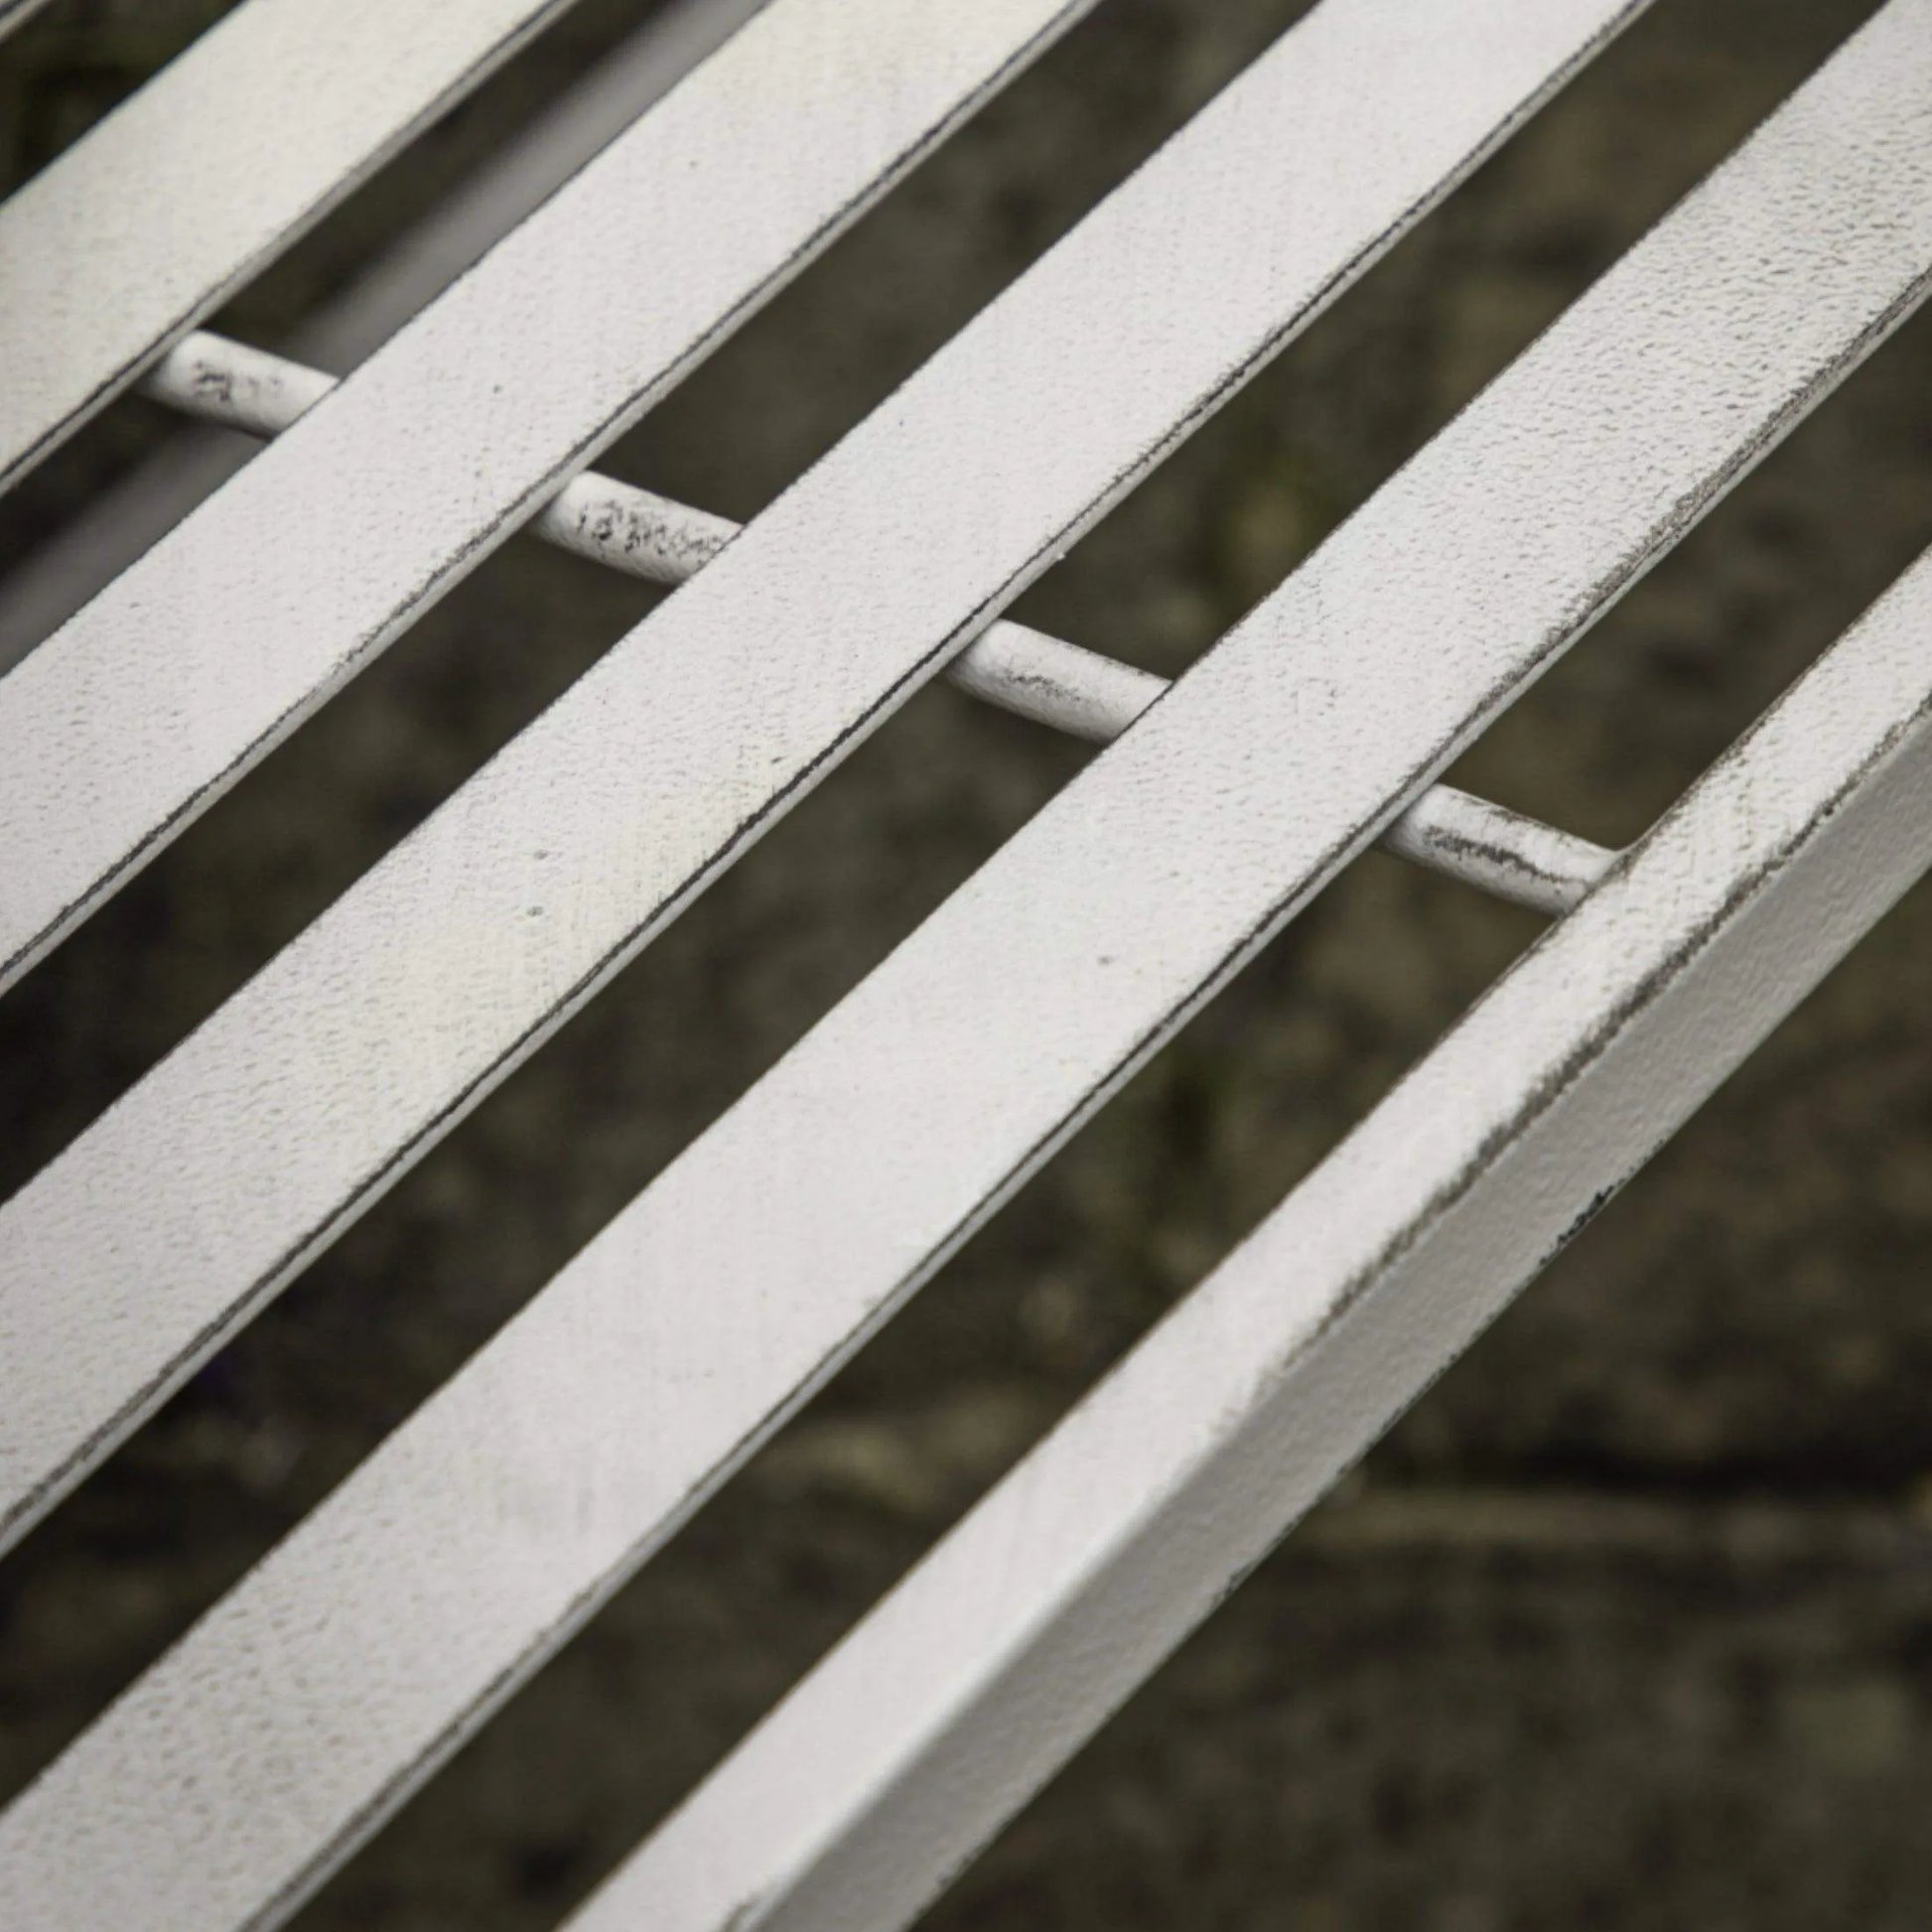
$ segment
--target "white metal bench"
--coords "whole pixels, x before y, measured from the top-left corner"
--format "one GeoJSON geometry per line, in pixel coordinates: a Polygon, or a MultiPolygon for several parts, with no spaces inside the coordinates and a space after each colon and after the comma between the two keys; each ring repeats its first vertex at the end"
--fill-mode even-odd
{"type": "Polygon", "coordinates": [[[792,1693],[572,1922],[587,1927],[855,1927],[904,1923],[1932,862],[1932,563],[1917,565],[1640,843],[1620,856],[1436,782],[1440,772],[1924,296],[1932,272],[1932,0],[1895,0],[1273,596],[1173,686],[999,613],[1642,8],[1640,0],[1325,0],[1060,244],[744,531],[600,475],[597,456],[1092,0],[776,0],[342,383],[196,326],[276,249],[558,8],[509,0],[249,0],[0,209],[0,478],[18,474],[130,384],[269,446],[0,681],[0,985],[25,973],[425,609],[514,531],[685,585],[0,1211],[0,1524],[24,1532],[924,679],[1116,743],[665,1173],[0,1817],[0,1924],[212,1928],[278,1921],[595,1609],[1138,1066],[1371,841],[1556,917],[1548,934],[1308,1179],[792,1693]]]}

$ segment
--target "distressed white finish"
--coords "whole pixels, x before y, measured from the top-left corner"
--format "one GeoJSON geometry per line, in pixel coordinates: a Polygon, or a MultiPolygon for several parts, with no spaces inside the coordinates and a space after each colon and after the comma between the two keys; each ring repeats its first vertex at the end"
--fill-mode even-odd
{"type": "MultiPolygon", "coordinates": [[[[33,1900],[52,1928],[116,1921],[217,1927],[287,1899],[594,1608],[761,1435],[1921,293],[1932,260],[1932,0],[1901,0],[1119,743],[1085,772],[591,1246],[86,1734],[0,1823],[0,1918],[33,1900]]],[[[754,547],[757,527],[668,609],[703,598],[754,547]]]]}
{"type": "MultiPolygon", "coordinates": [[[[678,910],[686,900],[1362,267],[1635,9],[1623,0],[1335,0],[1311,16],[676,597],[671,599],[0,1212],[0,1521],[19,1530],[678,910]]],[[[144,681],[174,744],[234,715],[207,686],[218,662],[169,621],[193,589],[220,615],[228,590],[182,581],[146,632],[194,659],[179,676],[144,681]]],[[[292,551],[325,606],[362,537],[398,553],[361,506],[347,514],[358,540],[311,522],[292,551]]],[[[1846,310],[1873,300],[1881,270],[1852,247],[1844,302],[1822,305],[1766,388],[1829,343],[1846,310]]],[[[265,451],[238,489],[357,396],[383,396],[411,423],[423,406],[373,380],[380,357],[265,451]]],[[[443,410],[490,409],[474,379],[405,365],[443,410]]],[[[250,599],[273,578],[259,557],[222,557],[250,599]]],[[[280,628],[304,630],[314,613],[295,600],[280,628]]],[[[99,801],[69,781],[65,795],[82,816],[99,801]]],[[[76,765],[105,778],[105,740],[76,765]]],[[[737,51],[779,17],[776,7],[732,45],[737,51]]],[[[984,1071],[1000,1063],[991,1038],[975,1049],[984,1071]]]]}
{"type": "MultiPolygon", "coordinates": [[[[1388,828],[1382,841],[1400,856],[1529,908],[1553,914],[1568,910],[1607,867],[1614,855],[1583,839],[1455,789],[1435,785],[1388,828]]],[[[1074,736],[1105,744],[1120,735],[1168,688],[1169,680],[1017,623],[1000,620],[945,667],[951,681],[986,702],[1074,736]]],[[[733,521],[592,472],[574,478],[529,525],[532,533],[568,551],[644,580],[671,586],[686,582],[724,549],[742,527],[733,521]]],[[[287,428],[335,385],[335,378],[291,360],[198,330],[178,345],[142,379],[142,393],[205,420],[268,438],[287,428]]]]}
{"type": "Polygon", "coordinates": [[[1514,969],[1316,1172],[797,1689],[646,1848],[571,1921],[571,1932],[880,1931],[900,1926],[1079,1745],[1343,1470],[1540,1270],[1932,862],[1932,557],[1921,562],[1666,818],[1595,895],[1514,969]]]}
{"type": "Polygon", "coordinates": [[[341,383],[337,377],[290,359],[206,331],[193,331],[162,355],[136,385],[141,394],[204,420],[266,439],[280,434],[341,383]]]}
{"type": "Polygon", "coordinates": [[[122,388],[166,342],[208,311],[339,200],[429,118],[474,86],[567,0],[246,0],[0,207],[0,483],[2,487],[122,388]]]}
{"type": "Polygon", "coordinates": [[[0,986],[23,970],[553,492],[1093,0],[978,0],[935,35],[927,0],[776,0],[289,432],[0,682],[0,986]]]}

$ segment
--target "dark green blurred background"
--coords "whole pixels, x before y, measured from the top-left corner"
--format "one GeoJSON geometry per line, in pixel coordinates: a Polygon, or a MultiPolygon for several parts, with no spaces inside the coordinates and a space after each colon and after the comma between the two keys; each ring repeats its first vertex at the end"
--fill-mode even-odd
{"type": "MultiPolygon", "coordinates": [[[[977,1865],[930,1920],[936,1927],[1862,1929],[1932,1924],[1932,896],[1921,888],[977,1865]]],[[[304,1930],[549,1927],[902,1569],[1347,1129],[1537,932],[1537,922],[1380,856],[1366,858],[972,1246],[300,1919],[304,1930]]],[[[1085,752],[941,688],[917,699],[407,1180],[0,1571],[0,1797],[15,1789],[724,1106],[1067,777],[1085,752]]],[[[1872,9],[1871,0],[1667,0],[1020,606],[1070,637],[1165,671],[1180,670],[1503,365],[1872,9]]],[[[656,594],[522,541],[508,545],[0,1007],[0,1192],[9,1192],[647,610],[656,594]]],[[[743,517],[755,512],[1304,9],[1299,0],[1112,0],[630,436],[604,467],[743,517]]],[[[1608,842],[1627,840],[1932,539],[1932,319],[1907,327],[1472,754],[1458,776],[1478,789],[1608,842]]],[[[653,8],[591,0],[351,202],[219,320],[273,346],[653,8]]],[[[0,48],[0,169],[9,185],[41,165],[223,8],[207,0],[63,0],[0,48]]],[[[0,513],[1,566],[183,431],[130,399],[81,436],[0,513]]]]}

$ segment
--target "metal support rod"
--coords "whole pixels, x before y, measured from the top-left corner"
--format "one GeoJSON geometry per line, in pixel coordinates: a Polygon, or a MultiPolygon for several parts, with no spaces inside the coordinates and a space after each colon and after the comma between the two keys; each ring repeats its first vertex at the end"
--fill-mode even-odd
{"type": "MultiPolygon", "coordinates": [[[[1571,909],[1614,861],[1614,852],[1448,785],[1437,784],[1390,826],[1379,842],[1397,855],[1508,901],[1557,917],[1571,909]]],[[[947,667],[956,686],[987,703],[1076,737],[1103,745],[1117,738],[1170,687],[1165,678],[1020,624],[1002,620],[947,667]]],[[[715,557],[742,527],[724,518],[598,473],[586,472],[567,484],[530,523],[531,533],[555,546],[636,578],[668,586],[684,584],[715,557]]],[[[340,381],[326,372],[208,332],[197,331],[171,349],[137,385],[147,397],[198,419],[267,439],[286,429],[340,381]]]]}
{"type": "Polygon", "coordinates": [[[47,4],[47,0],[0,0],[0,37],[10,34],[47,4]]]}

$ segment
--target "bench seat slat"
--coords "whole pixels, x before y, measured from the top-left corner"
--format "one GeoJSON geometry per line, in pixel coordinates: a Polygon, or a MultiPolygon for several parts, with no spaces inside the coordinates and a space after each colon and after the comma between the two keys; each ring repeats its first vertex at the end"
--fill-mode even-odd
{"type": "MultiPolygon", "coordinates": [[[[0,1906],[55,1900],[53,1928],[109,1920],[138,1899],[151,1925],[217,1928],[291,1898],[542,1661],[716,1483],[1474,730],[1592,618],[1908,310],[1932,265],[1932,160],[1921,139],[1932,77],[1915,54],[1932,22],[1932,0],[1898,0],[1482,398],[1015,840],[666,1173],[72,1747],[0,1823],[0,1906]],[[203,1800],[189,1817],[169,1796],[187,1781],[203,1800]]],[[[746,553],[738,546],[667,610],[700,596],[746,553]]]]}
{"type": "Polygon", "coordinates": [[[0,682],[0,986],[19,974],[210,803],[805,264],[880,194],[1095,0],[984,0],[937,31],[928,0],[777,0],[605,151],[353,374],[0,682]]]}
{"type": "Polygon", "coordinates": [[[787,1932],[886,1932],[902,1924],[1070,1756],[1387,1426],[1559,1251],[1932,862],[1932,555],[1927,556],[1710,772],[1580,910],[1513,969],[1343,1145],[817,1668],[644,1849],[569,1924],[569,1932],[694,1932],[783,1925],[787,1932]]]}
{"type": "MultiPolygon", "coordinates": [[[[674,914],[683,903],[1295,332],[1638,9],[1630,0],[1334,0],[1312,14],[678,595],[658,610],[0,1211],[0,1524],[15,1535],[674,914]]],[[[177,632],[201,583],[181,564],[167,601],[146,615],[152,702],[166,715],[171,750],[229,709],[208,687],[229,657],[177,632]]],[[[334,419],[386,438],[394,424],[364,421],[372,393],[413,424],[424,411],[370,365],[303,417],[231,486],[230,495],[334,419]]],[[[356,554],[312,520],[298,546],[261,531],[318,580],[356,554]]],[[[475,376],[404,364],[439,410],[474,403],[475,376]]],[[[262,640],[310,622],[300,599],[262,615],[262,640]]],[[[818,91],[788,63],[765,89],[818,91]]],[[[247,598],[282,576],[241,564],[247,598]]],[[[393,458],[407,478],[417,455],[406,436],[393,458]]],[[[353,450],[342,449],[342,487],[355,487],[353,450]]]]}
{"type": "Polygon", "coordinates": [[[34,14],[47,4],[47,0],[0,0],[0,37],[7,35],[22,25],[34,14]]]}

